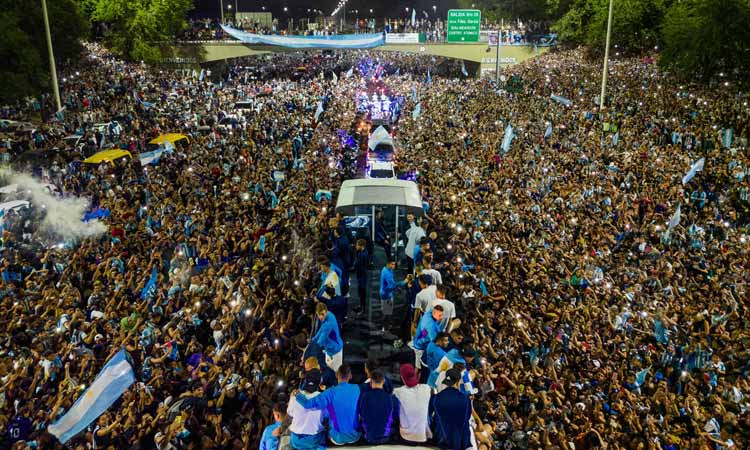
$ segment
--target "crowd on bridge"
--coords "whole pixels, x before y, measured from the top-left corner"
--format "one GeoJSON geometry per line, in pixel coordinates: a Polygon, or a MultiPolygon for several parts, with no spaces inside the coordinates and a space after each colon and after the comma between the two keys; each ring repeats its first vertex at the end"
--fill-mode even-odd
{"type": "MultiPolygon", "coordinates": [[[[676,449],[746,448],[750,441],[750,313],[747,288],[750,210],[749,98],[728,79],[711,88],[673,79],[648,60],[629,59],[612,62],[606,110],[596,107],[600,69],[577,51],[549,53],[507,70],[500,85],[465,77],[455,64],[424,74],[441,60],[353,51],[327,59],[292,53],[275,58],[272,79],[245,78],[247,62],[238,63],[224,78],[185,77],[119,61],[102,48],[91,44],[84,59],[66,70],[62,93],[65,112],[51,115],[49,98],[2,108],[3,118],[37,123],[3,140],[1,149],[16,172],[26,172],[56,187],[65,199],[88,198],[91,211],[107,211],[100,220],[107,232],[75,239],[60,236],[60,224],[42,220],[48,205],[4,212],[0,290],[0,423],[6,432],[2,446],[16,449],[60,447],[47,428],[70,409],[113,355],[125,348],[137,380],[110,409],[66,445],[74,449],[97,448],[315,448],[351,442],[423,442],[443,448],[676,449]],[[392,90],[406,96],[405,115],[394,128],[399,173],[414,175],[424,201],[424,216],[409,221],[403,250],[413,276],[397,281],[384,267],[381,291],[366,293],[366,302],[406,301],[405,336],[415,351],[414,363],[400,365],[400,380],[388,380],[376,361],[367,365],[369,380],[350,386],[346,346],[341,340],[332,300],[343,295],[344,270],[355,280],[362,246],[349,241],[332,204],[341,180],[339,130],[351,123],[357,109],[352,92],[372,74],[346,71],[360,58],[380,58],[395,69],[382,75],[392,90]],[[151,137],[170,132],[188,133],[190,140],[148,165],[139,158],[151,137]],[[96,165],[82,163],[83,158],[111,144],[129,151],[135,157],[96,165]],[[69,149],[62,137],[83,132],[83,146],[69,149]],[[293,68],[304,59],[308,67],[300,82],[291,81],[293,68]],[[251,101],[250,113],[233,115],[234,102],[251,101]],[[356,409],[340,399],[358,395],[356,409]]],[[[403,248],[381,235],[375,239],[391,251],[403,248]]]]}

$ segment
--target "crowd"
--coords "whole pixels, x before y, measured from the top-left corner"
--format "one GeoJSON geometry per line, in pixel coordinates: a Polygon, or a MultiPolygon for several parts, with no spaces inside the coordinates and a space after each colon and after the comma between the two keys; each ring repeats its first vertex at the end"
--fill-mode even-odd
{"type": "MultiPolygon", "coordinates": [[[[104,414],[67,445],[76,448],[308,448],[352,442],[429,441],[443,448],[678,449],[747,448],[750,442],[748,264],[750,99],[729,81],[713,88],[676,81],[647,61],[630,59],[612,62],[606,110],[596,107],[600,69],[577,52],[549,53],[506,71],[507,86],[463,78],[455,65],[427,80],[421,69],[440,62],[408,54],[402,59],[364,52],[335,55],[332,62],[292,53],[278,59],[279,67],[292,67],[305,57],[310,71],[299,83],[279,69],[271,80],[246,79],[239,64],[221,84],[125,64],[93,44],[82,62],[67,70],[62,95],[67,110],[2,148],[16,171],[31,172],[59,188],[63,195],[89,198],[92,208],[107,209],[106,234],[61,244],[37,217],[44,204],[3,217],[0,313],[0,422],[8,449],[57,448],[58,442],[45,430],[71,407],[112,355],[125,348],[136,373],[136,383],[104,414]],[[336,162],[341,156],[338,131],[353,122],[357,110],[353,92],[370,73],[346,77],[344,68],[361,57],[380,58],[399,69],[384,76],[390,89],[406,98],[405,112],[420,104],[421,114],[406,114],[394,128],[399,173],[415,174],[424,203],[424,216],[406,221],[405,258],[413,276],[397,281],[391,262],[382,272],[380,292],[365,293],[369,302],[407,299],[404,333],[415,354],[413,364],[400,365],[400,380],[388,380],[375,362],[367,366],[368,381],[351,386],[347,352],[331,300],[346,294],[342,268],[358,279],[357,257],[365,249],[343,238],[346,231],[333,207],[341,177],[336,162]],[[109,140],[135,156],[115,164],[81,165],[84,150],[67,149],[61,137],[81,130],[90,150],[109,140]],[[189,132],[191,141],[148,167],[137,158],[151,138],[166,132],[189,132]],[[253,100],[255,111],[219,128],[237,100],[253,100]],[[93,131],[92,124],[115,118],[123,130],[93,131]],[[706,162],[690,181],[682,177],[700,157],[706,162]],[[37,159],[20,158],[30,152],[45,155],[37,159]],[[315,120],[319,101],[326,110],[315,120]],[[336,82],[326,69],[339,70],[336,82]]],[[[27,119],[49,110],[48,101],[4,107],[7,119],[27,119]]]]}

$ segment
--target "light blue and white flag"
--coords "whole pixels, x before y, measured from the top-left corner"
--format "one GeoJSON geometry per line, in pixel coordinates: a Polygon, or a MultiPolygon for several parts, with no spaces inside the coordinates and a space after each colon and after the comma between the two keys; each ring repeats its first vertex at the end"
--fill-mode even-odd
{"type": "Polygon", "coordinates": [[[511,125],[508,125],[505,130],[501,147],[503,154],[508,152],[512,141],[514,137],[513,128],[511,125]]]}
{"type": "Polygon", "coordinates": [[[613,136],[613,145],[616,147],[619,141],[619,131],[617,131],[613,136]]]}
{"type": "Polygon", "coordinates": [[[201,69],[198,79],[202,82],[204,80],[205,76],[205,69],[201,69]]]}
{"type": "Polygon", "coordinates": [[[415,120],[419,118],[421,114],[421,101],[419,104],[418,102],[414,109],[412,114],[412,118],[415,120]]]}
{"type": "Polygon", "coordinates": [[[679,204],[670,220],[668,224],[667,234],[671,233],[672,230],[680,223],[681,219],[681,204],[679,204]]]}
{"type": "Polygon", "coordinates": [[[469,76],[467,69],[466,69],[464,61],[462,59],[461,64],[461,71],[464,76],[467,77],[469,76]]]}
{"type": "Polygon", "coordinates": [[[427,71],[426,82],[427,84],[431,84],[431,77],[430,70],[429,67],[427,71]]]}
{"type": "Polygon", "coordinates": [[[350,78],[353,74],[354,66],[353,66],[346,72],[345,77],[346,79],[350,78]]]}
{"type": "Polygon", "coordinates": [[[338,84],[339,79],[335,71],[332,71],[332,76],[333,82],[334,84],[338,84]]]}
{"type": "Polygon", "coordinates": [[[722,144],[723,148],[731,148],[733,140],[733,128],[729,128],[722,131],[722,144]]]}
{"type": "Polygon", "coordinates": [[[104,367],[95,380],[81,395],[63,417],[48,427],[48,432],[55,436],[63,445],[83,430],[103,413],[136,381],[132,367],[129,363],[124,350],[120,350],[104,367]]]}
{"type": "Polygon", "coordinates": [[[319,101],[317,105],[317,108],[314,116],[314,120],[317,122],[320,116],[323,112],[324,111],[323,106],[323,102],[321,101],[319,101]]]}
{"type": "Polygon", "coordinates": [[[412,27],[415,26],[416,22],[416,8],[412,9],[411,21],[411,25],[412,27]]]}
{"type": "Polygon", "coordinates": [[[667,345],[669,341],[668,336],[668,332],[659,319],[654,319],[654,337],[656,341],[663,345],[667,345]]]}
{"type": "Polygon", "coordinates": [[[701,158],[691,166],[690,170],[685,175],[682,180],[683,185],[687,184],[698,172],[702,171],[705,163],[705,158],[701,158]]]}
{"type": "Polygon", "coordinates": [[[645,382],[646,378],[650,371],[651,367],[648,367],[636,373],[635,379],[635,383],[638,387],[642,386],[645,382]]]}
{"type": "Polygon", "coordinates": [[[572,101],[564,97],[553,94],[551,94],[550,98],[557,102],[569,107],[570,106],[572,105],[572,101]]]}
{"type": "Polygon", "coordinates": [[[544,135],[544,139],[548,139],[552,134],[553,130],[552,125],[550,122],[547,127],[544,135]]]}
{"type": "Polygon", "coordinates": [[[412,86],[412,91],[411,89],[412,94],[412,98],[415,104],[419,102],[419,100],[415,86],[412,86]]]}

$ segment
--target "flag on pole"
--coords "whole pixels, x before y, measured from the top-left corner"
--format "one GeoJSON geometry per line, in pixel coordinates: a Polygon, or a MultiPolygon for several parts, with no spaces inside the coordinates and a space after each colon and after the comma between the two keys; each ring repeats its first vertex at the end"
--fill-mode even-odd
{"type": "Polygon", "coordinates": [[[334,70],[333,72],[332,70],[332,76],[333,82],[334,84],[338,84],[338,77],[334,70]]]}
{"type": "Polygon", "coordinates": [[[461,70],[462,74],[466,77],[470,76],[469,75],[466,69],[464,61],[462,59],[461,64],[461,70]]]}
{"type": "Polygon", "coordinates": [[[156,291],[156,284],[158,277],[158,273],[156,265],[152,270],[150,277],[141,291],[140,297],[144,300],[149,297],[154,295],[156,291]]]}
{"type": "Polygon", "coordinates": [[[682,180],[683,185],[687,184],[698,172],[702,171],[704,166],[705,158],[701,158],[691,166],[690,170],[685,175],[682,180]]]}
{"type": "Polygon", "coordinates": [[[427,71],[426,82],[427,84],[431,84],[431,77],[430,70],[429,67],[427,71]]]}
{"type": "Polygon", "coordinates": [[[419,100],[415,86],[412,86],[412,91],[411,89],[412,94],[412,98],[415,103],[418,103],[419,101],[419,100]]]}
{"type": "Polygon", "coordinates": [[[545,132],[544,137],[545,140],[549,138],[552,134],[553,130],[552,125],[550,122],[547,127],[545,132]]]}
{"type": "Polygon", "coordinates": [[[203,81],[205,77],[205,69],[201,69],[199,76],[199,81],[203,81]]]}
{"type": "Polygon", "coordinates": [[[503,154],[508,152],[513,138],[514,138],[513,127],[510,125],[508,125],[505,130],[504,134],[501,148],[503,154]]]}
{"type": "Polygon", "coordinates": [[[353,74],[354,67],[352,66],[346,73],[345,77],[346,79],[350,78],[353,74]]]}
{"type": "Polygon", "coordinates": [[[415,26],[416,22],[416,8],[412,9],[411,22],[411,26],[415,26]]]}
{"type": "Polygon", "coordinates": [[[315,121],[317,122],[320,116],[323,112],[323,102],[321,101],[319,101],[317,105],[317,108],[314,117],[315,121]]]}
{"type": "Polygon", "coordinates": [[[681,204],[679,204],[669,221],[668,225],[667,234],[671,233],[672,230],[680,223],[681,219],[681,204]]]}
{"type": "Polygon", "coordinates": [[[650,370],[650,366],[638,372],[637,373],[635,377],[635,384],[639,387],[643,385],[650,370]]]}
{"type": "Polygon", "coordinates": [[[617,131],[613,136],[613,145],[616,147],[619,141],[619,131],[617,131]]]}
{"type": "Polygon", "coordinates": [[[414,109],[412,114],[412,118],[415,120],[420,117],[421,113],[421,102],[419,103],[417,103],[414,109]]]}
{"type": "Polygon", "coordinates": [[[60,443],[64,444],[74,437],[92,423],[114,403],[135,381],[133,369],[129,362],[125,350],[120,350],[104,367],[92,384],[84,391],[70,409],[59,420],[48,427],[48,431],[57,438],[60,443]]]}

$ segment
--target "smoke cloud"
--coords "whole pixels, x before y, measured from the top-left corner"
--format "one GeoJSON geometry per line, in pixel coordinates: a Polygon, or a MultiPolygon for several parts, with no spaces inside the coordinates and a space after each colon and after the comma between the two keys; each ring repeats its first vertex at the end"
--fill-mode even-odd
{"type": "Polygon", "coordinates": [[[89,199],[76,197],[58,198],[50,194],[45,184],[29,175],[8,170],[2,172],[2,178],[11,184],[17,184],[26,191],[24,195],[36,208],[43,208],[46,212],[42,220],[41,227],[42,231],[54,234],[65,240],[75,240],[99,236],[107,231],[107,226],[98,220],[83,222],[82,219],[90,204],[89,199]]]}

